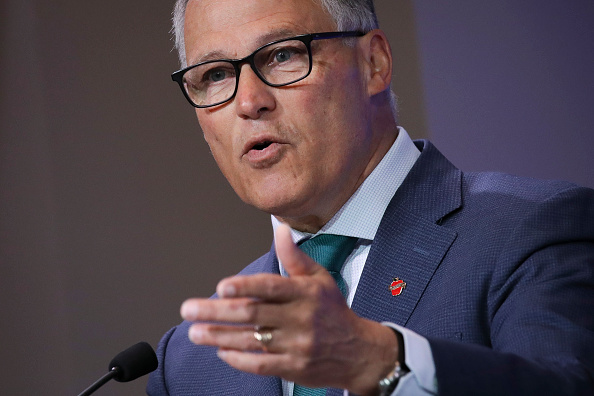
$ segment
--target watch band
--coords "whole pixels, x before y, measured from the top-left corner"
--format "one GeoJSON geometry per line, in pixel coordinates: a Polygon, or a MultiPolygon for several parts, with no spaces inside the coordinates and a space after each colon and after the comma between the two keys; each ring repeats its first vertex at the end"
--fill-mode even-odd
{"type": "Polygon", "coordinates": [[[402,367],[399,361],[396,361],[394,369],[383,379],[379,381],[378,385],[380,390],[380,396],[389,396],[395,389],[398,384],[400,378],[410,372],[402,367]]]}

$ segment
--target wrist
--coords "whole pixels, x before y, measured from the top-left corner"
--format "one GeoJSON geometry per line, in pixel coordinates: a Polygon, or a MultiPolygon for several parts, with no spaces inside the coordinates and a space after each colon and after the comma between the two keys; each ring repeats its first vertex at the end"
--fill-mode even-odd
{"type": "Polygon", "coordinates": [[[398,350],[398,356],[390,373],[379,382],[380,396],[388,396],[392,394],[398,385],[399,380],[411,371],[406,366],[404,355],[404,339],[399,331],[390,328],[394,333],[398,342],[399,347],[398,350]]]}
{"type": "Polygon", "coordinates": [[[398,331],[392,328],[390,328],[393,332],[397,340],[398,346],[398,352],[396,360],[393,363],[392,370],[382,379],[378,383],[380,396],[390,396],[396,388],[400,379],[410,371],[406,366],[404,352],[404,342],[402,334],[398,331]]]}
{"type": "Polygon", "coordinates": [[[404,358],[402,336],[391,328],[376,322],[365,321],[372,325],[367,327],[364,333],[364,337],[368,338],[372,343],[369,347],[365,349],[365,358],[361,359],[358,363],[364,363],[352,378],[358,378],[358,381],[349,390],[356,394],[364,396],[375,396],[380,395],[385,388],[380,386],[381,381],[393,375],[397,361],[402,369],[404,366],[404,358]]]}

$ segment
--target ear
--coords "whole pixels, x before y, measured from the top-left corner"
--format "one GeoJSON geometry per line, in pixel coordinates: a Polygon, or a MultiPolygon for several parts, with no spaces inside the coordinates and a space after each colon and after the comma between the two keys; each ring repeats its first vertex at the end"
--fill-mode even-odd
{"type": "Polygon", "coordinates": [[[370,97],[386,90],[390,85],[392,77],[392,57],[390,45],[384,32],[378,29],[369,32],[361,38],[360,43],[363,47],[363,54],[367,69],[367,90],[370,97]]]}

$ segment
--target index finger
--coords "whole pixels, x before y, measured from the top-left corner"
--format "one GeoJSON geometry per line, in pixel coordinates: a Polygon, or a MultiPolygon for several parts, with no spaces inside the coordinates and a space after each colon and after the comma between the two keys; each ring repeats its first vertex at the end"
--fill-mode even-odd
{"type": "Polygon", "coordinates": [[[220,281],[217,287],[217,293],[220,298],[234,298],[245,297],[254,298],[270,302],[285,302],[293,299],[300,294],[298,282],[295,279],[283,277],[275,274],[257,274],[246,276],[236,276],[224,279],[220,281]]]}
{"type": "Polygon", "coordinates": [[[251,298],[234,298],[232,299],[189,299],[183,302],[180,311],[182,319],[193,322],[207,322],[211,324],[229,325],[254,324],[269,326],[276,325],[276,321],[279,316],[279,310],[283,310],[279,305],[263,303],[251,298]]]}

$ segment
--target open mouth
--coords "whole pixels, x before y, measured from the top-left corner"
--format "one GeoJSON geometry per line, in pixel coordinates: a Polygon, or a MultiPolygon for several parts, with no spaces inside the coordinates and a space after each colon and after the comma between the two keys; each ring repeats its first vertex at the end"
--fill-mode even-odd
{"type": "Polygon", "coordinates": [[[260,142],[255,144],[252,148],[252,150],[260,150],[260,151],[265,149],[273,143],[274,142],[268,141],[263,141],[265,142],[260,142]]]}
{"type": "Polygon", "coordinates": [[[285,145],[282,141],[278,140],[273,136],[268,136],[260,135],[262,136],[255,137],[246,143],[242,156],[242,160],[244,159],[249,162],[253,166],[260,168],[267,167],[273,165],[281,159],[285,150],[285,145]]]}

